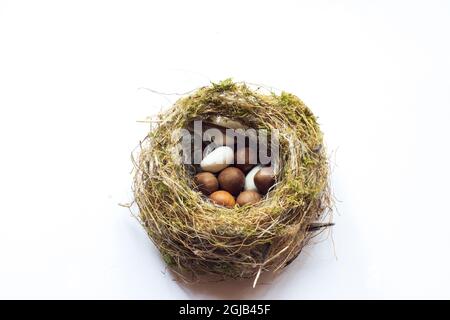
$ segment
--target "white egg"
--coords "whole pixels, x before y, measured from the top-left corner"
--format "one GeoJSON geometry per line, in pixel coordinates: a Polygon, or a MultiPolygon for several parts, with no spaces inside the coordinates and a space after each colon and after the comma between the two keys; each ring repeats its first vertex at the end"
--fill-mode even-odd
{"type": "Polygon", "coordinates": [[[232,148],[227,146],[220,146],[207,155],[201,162],[200,165],[203,170],[206,171],[215,173],[220,171],[228,166],[234,162],[234,152],[232,148]]]}
{"type": "Polygon", "coordinates": [[[227,117],[219,116],[217,116],[212,118],[213,123],[226,128],[237,129],[246,129],[247,127],[240,122],[229,118],[227,117]]]}
{"type": "Polygon", "coordinates": [[[258,171],[263,167],[261,166],[255,166],[246,176],[245,181],[244,190],[249,191],[258,191],[254,182],[254,177],[258,171]]]}

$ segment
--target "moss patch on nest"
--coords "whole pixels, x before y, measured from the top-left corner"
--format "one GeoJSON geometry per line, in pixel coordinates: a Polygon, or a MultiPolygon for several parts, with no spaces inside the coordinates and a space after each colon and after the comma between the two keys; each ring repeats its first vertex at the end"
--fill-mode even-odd
{"type": "Polygon", "coordinates": [[[263,94],[242,83],[235,83],[229,79],[200,89],[192,94],[179,100],[167,111],[160,115],[158,124],[141,144],[140,154],[135,161],[134,192],[141,222],[168,265],[177,273],[190,281],[203,274],[216,275],[222,278],[239,278],[259,276],[262,271],[279,271],[297,257],[301,250],[321,227],[321,223],[331,210],[331,200],[329,188],[329,168],[321,130],[313,113],[300,99],[289,93],[273,94],[263,94]],[[229,209],[216,206],[207,200],[197,191],[192,188],[192,176],[188,168],[174,157],[173,151],[178,141],[173,139],[173,132],[178,129],[186,128],[193,120],[208,119],[213,116],[222,116],[239,121],[252,128],[279,131],[280,160],[276,186],[260,204],[229,209]]]}

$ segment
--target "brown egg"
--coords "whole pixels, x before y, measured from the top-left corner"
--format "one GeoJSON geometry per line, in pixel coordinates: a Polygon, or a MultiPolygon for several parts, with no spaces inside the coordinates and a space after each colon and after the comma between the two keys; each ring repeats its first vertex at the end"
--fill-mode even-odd
{"type": "Polygon", "coordinates": [[[209,172],[202,172],[195,175],[194,179],[194,183],[196,186],[203,194],[208,195],[218,190],[219,186],[217,178],[211,173],[209,172]]]}
{"type": "Polygon", "coordinates": [[[218,179],[220,188],[230,193],[235,196],[239,194],[243,188],[245,183],[245,176],[243,172],[239,169],[234,167],[229,167],[220,172],[218,179]]]}
{"type": "Polygon", "coordinates": [[[257,163],[257,153],[255,149],[254,148],[244,147],[246,148],[241,148],[236,151],[235,156],[235,166],[245,173],[248,173],[257,163]]]}
{"type": "Polygon", "coordinates": [[[220,190],[211,194],[209,197],[214,203],[220,205],[230,208],[234,207],[235,203],[235,199],[234,198],[229,192],[221,190],[220,190]]]}
{"type": "Polygon", "coordinates": [[[242,191],[237,198],[236,203],[241,206],[248,204],[254,204],[260,201],[262,197],[261,196],[258,192],[254,191],[242,191]]]}
{"type": "Polygon", "coordinates": [[[255,185],[257,188],[261,193],[262,194],[266,194],[270,188],[274,185],[275,181],[275,175],[272,167],[265,167],[258,171],[254,177],[254,181],[255,185]]]}

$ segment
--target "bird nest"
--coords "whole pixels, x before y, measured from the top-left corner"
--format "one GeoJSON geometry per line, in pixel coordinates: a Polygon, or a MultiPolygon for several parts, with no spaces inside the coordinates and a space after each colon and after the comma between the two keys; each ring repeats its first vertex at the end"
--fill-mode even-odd
{"type": "Polygon", "coordinates": [[[197,90],[188,96],[181,98],[167,111],[159,115],[157,124],[141,143],[139,153],[134,159],[134,193],[139,212],[140,221],[170,269],[189,281],[203,275],[213,275],[221,278],[255,278],[255,283],[262,272],[269,271],[276,272],[290,264],[314,236],[323,228],[331,225],[331,200],[329,184],[329,168],[327,155],[323,143],[323,136],[314,114],[300,99],[289,93],[261,93],[261,88],[253,89],[244,83],[234,83],[230,79],[197,90]],[[232,209],[216,205],[203,196],[193,185],[193,168],[179,160],[183,157],[176,152],[179,141],[173,138],[175,131],[186,128],[196,119],[208,121],[216,117],[224,117],[238,121],[249,128],[278,131],[279,159],[277,163],[276,184],[258,204],[250,206],[237,206],[232,209]]]}

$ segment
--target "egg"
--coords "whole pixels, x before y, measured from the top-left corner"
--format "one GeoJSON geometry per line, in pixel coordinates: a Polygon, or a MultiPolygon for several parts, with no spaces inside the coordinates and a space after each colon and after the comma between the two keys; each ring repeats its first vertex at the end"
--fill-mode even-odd
{"type": "Polygon", "coordinates": [[[249,191],[258,191],[258,190],[254,182],[254,177],[258,171],[263,167],[261,166],[256,166],[248,172],[245,178],[245,181],[244,190],[249,191]]]}
{"type": "Polygon", "coordinates": [[[244,186],[245,182],[245,176],[241,170],[237,168],[233,167],[229,167],[220,172],[218,178],[219,184],[221,189],[227,191],[235,196],[239,194],[242,190],[244,186]]]}
{"type": "Polygon", "coordinates": [[[217,125],[220,126],[227,128],[236,129],[246,129],[247,127],[239,121],[231,119],[226,117],[221,116],[217,116],[212,118],[212,122],[217,125]]]}
{"type": "Polygon", "coordinates": [[[261,169],[255,174],[254,179],[254,183],[257,188],[262,194],[266,194],[270,188],[274,185],[275,181],[275,175],[272,167],[264,167],[261,169]]]}
{"type": "Polygon", "coordinates": [[[215,173],[218,172],[232,164],[234,160],[234,153],[232,148],[227,146],[220,146],[215,149],[210,153],[201,161],[200,165],[203,170],[206,171],[215,173]]]}
{"type": "Polygon", "coordinates": [[[241,170],[245,173],[249,172],[256,164],[257,162],[257,153],[255,149],[254,148],[244,147],[246,148],[241,148],[236,151],[235,156],[235,167],[239,168],[241,170]]]}
{"type": "Polygon", "coordinates": [[[255,204],[260,201],[262,197],[261,196],[258,192],[254,191],[244,191],[240,193],[236,200],[236,203],[241,206],[243,206],[247,204],[255,204]]]}
{"type": "Polygon", "coordinates": [[[195,175],[194,179],[194,183],[196,186],[203,194],[208,195],[218,190],[219,184],[217,179],[212,173],[208,172],[202,172],[195,175]]]}
{"type": "Polygon", "coordinates": [[[229,192],[221,190],[220,190],[211,194],[209,197],[212,201],[214,203],[218,205],[224,206],[228,208],[231,208],[235,206],[235,199],[229,192]]]}
{"type": "Polygon", "coordinates": [[[218,146],[213,143],[208,143],[203,149],[202,159],[201,157],[200,160],[204,159],[205,158],[216,149],[217,149],[218,146]]]}

